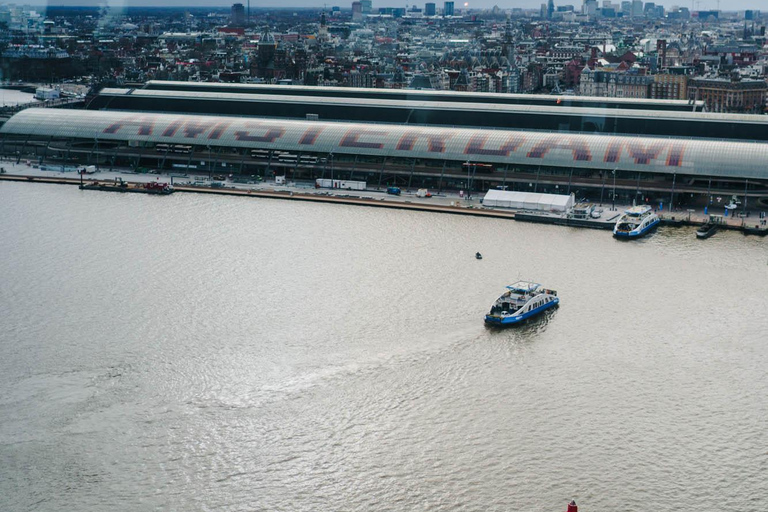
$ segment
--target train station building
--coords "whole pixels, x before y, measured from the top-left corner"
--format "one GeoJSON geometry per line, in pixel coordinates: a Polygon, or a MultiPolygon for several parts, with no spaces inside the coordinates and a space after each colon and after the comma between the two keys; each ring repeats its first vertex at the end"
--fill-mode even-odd
{"type": "Polygon", "coordinates": [[[29,109],[12,116],[0,129],[0,153],[25,160],[187,174],[232,175],[234,180],[267,179],[280,175],[292,180],[336,179],[366,181],[370,189],[390,186],[483,192],[493,188],[546,193],[571,193],[594,201],[657,202],[681,208],[728,202],[734,195],[757,210],[768,201],[768,122],[766,116],[695,113],[696,104],[682,101],[658,101],[658,109],[647,110],[654,102],[609,98],[568,98],[568,105],[554,97],[531,96],[530,104],[516,103],[527,96],[499,94],[472,95],[437,91],[386,91],[372,90],[377,97],[364,97],[364,90],[331,91],[337,96],[308,95],[306,89],[327,95],[325,88],[180,83],[178,90],[154,89],[151,81],[145,89],[107,89],[94,99],[87,110],[29,109]]]}

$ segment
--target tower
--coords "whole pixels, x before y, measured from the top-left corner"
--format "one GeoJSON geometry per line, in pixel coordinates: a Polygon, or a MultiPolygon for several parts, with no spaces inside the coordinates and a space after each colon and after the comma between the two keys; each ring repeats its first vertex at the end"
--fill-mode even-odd
{"type": "Polygon", "coordinates": [[[268,27],[266,27],[260,38],[258,45],[257,68],[257,74],[261,77],[272,77],[274,70],[276,46],[277,46],[275,38],[270,32],[268,27]]]}
{"type": "Polygon", "coordinates": [[[232,5],[231,9],[230,18],[230,23],[234,26],[243,26],[245,19],[245,12],[243,4],[237,3],[232,5]]]}

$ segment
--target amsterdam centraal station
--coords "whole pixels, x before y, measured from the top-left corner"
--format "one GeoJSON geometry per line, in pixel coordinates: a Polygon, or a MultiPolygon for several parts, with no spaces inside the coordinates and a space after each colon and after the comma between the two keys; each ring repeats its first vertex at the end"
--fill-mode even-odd
{"type": "Polygon", "coordinates": [[[152,81],[140,88],[105,88],[81,110],[30,108],[13,115],[0,129],[0,154],[21,160],[189,174],[229,174],[241,179],[284,175],[294,181],[324,178],[364,181],[373,189],[389,186],[486,192],[489,188],[556,193],[574,193],[576,197],[602,201],[615,194],[618,202],[662,202],[683,209],[686,205],[725,204],[734,196],[755,209],[768,208],[768,116],[703,113],[700,102],[563,96],[526,95],[416,90],[392,90],[152,81]]]}

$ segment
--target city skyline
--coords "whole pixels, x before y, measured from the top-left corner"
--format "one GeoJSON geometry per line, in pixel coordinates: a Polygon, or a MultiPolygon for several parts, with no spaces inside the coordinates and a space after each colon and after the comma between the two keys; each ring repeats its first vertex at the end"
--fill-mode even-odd
{"type": "MultiPolygon", "coordinates": [[[[54,0],[43,3],[31,3],[39,7],[53,6],[100,6],[107,5],[118,8],[127,7],[148,7],[152,6],[161,7],[214,7],[218,8],[231,6],[235,2],[231,0],[165,0],[160,2],[149,0],[54,0]]],[[[714,0],[674,1],[670,0],[653,2],[668,9],[673,6],[686,7],[693,10],[716,10],[719,3],[721,11],[736,11],[748,9],[767,9],[763,0],[738,0],[731,2],[726,2],[714,0]]],[[[252,2],[251,9],[268,8],[312,8],[321,9],[325,6],[329,8],[333,5],[337,5],[345,9],[350,9],[351,1],[330,3],[319,0],[267,0],[260,2],[252,2]]],[[[484,9],[496,6],[502,9],[520,8],[533,10],[538,9],[543,2],[538,0],[513,0],[505,2],[500,2],[492,0],[473,0],[468,2],[468,9],[484,9]]],[[[398,7],[415,5],[420,6],[424,3],[392,0],[381,0],[374,2],[374,7],[398,7]]],[[[561,0],[555,2],[555,7],[562,5],[582,5],[580,0],[561,0]]],[[[464,2],[456,2],[457,9],[464,7],[464,2]]],[[[613,0],[613,4],[621,4],[621,0],[613,0]]]]}

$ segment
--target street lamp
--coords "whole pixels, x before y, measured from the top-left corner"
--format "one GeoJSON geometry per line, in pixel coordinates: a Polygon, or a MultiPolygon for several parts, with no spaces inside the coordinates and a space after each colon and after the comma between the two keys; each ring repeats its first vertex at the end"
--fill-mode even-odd
{"type": "Polygon", "coordinates": [[[211,152],[211,146],[209,145],[207,146],[208,152],[208,159],[209,175],[209,179],[212,179],[212,171],[211,152]]]}
{"type": "Polygon", "coordinates": [[[613,201],[612,202],[612,211],[615,211],[616,187],[616,170],[615,168],[612,172],[613,176],[613,192],[612,197],[613,201]]]}
{"type": "Polygon", "coordinates": [[[467,195],[466,199],[470,201],[471,195],[470,183],[471,167],[472,165],[470,161],[466,161],[467,171],[467,186],[466,184],[467,191],[467,195]]]}

